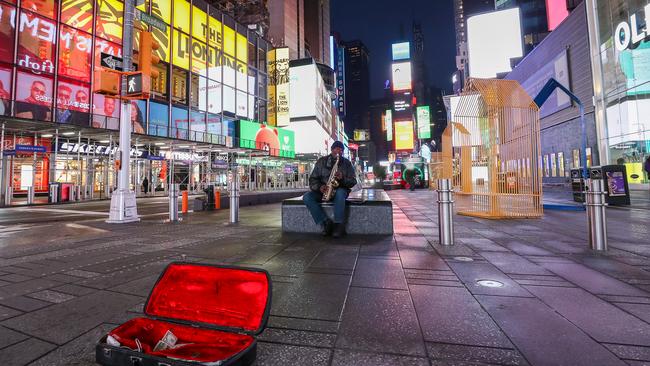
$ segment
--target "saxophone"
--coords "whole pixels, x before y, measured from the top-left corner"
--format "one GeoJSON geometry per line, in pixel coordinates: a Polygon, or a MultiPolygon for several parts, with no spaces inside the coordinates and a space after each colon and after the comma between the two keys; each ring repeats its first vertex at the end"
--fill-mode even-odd
{"type": "Polygon", "coordinates": [[[335,176],[338,170],[339,157],[337,154],[335,163],[332,168],[326,187],[327,187],[325,193],[323,194],[322,201],[327,202],[331,200],[333,196],[335,189],[338,188],[339,184],[338,180],[336,180],[335,176]]]}

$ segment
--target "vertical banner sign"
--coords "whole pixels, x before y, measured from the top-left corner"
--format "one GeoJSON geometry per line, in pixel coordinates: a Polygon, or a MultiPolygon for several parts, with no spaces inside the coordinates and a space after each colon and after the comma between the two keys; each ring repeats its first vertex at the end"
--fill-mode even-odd
{"type": "Polygon", "coordinates": [[[341,118],[345,117],[346,112],[345,97],[345,47],[339,47],[337,51],[338,52],[337,59],[336,81],[337,83],[337,105],[338,113],[341,118]]]}
{"type": "Polygon", "coordinates": [[[385,118],[386,130],[387,136],[386,134],[387,141],[392,141],[393,139],[393,131],[392,114],[392,110],[388,109],[390,110],[386,110],[385,114],[385,118]]]}
{"type": "Polygon", "coordinates": [[[271,126],[288,126],[290,121],[289,108],[289,49],[286,47],[270,50],[267,57],[269,77],[268,94],[268,121],[271,126]]]}
{"type": "Polygon", "coordinates": [[[419,139],[426,139],[431,138],[430,119],[430,106],[418,106],[416,114],[417,118],[417,122],[418,136],[419,139]]]}

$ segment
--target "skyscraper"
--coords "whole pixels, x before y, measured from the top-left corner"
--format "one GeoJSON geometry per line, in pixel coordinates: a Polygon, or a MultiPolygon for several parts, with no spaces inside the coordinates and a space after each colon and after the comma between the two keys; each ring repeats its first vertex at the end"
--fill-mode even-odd
{"type": "Polygon", "coordinates": [[[288,47],[290,59],[299,59],[305,57],[305,15],[304,0],[268,0],[267,4],[270,20],[270,26],[268,34],[268,38],[275,47],[288,47]]]}
{"type": "Polygon", "coordinates": [[[347,42],[341,42],[345,50],[345,80],[346,102],[345,133],[349,136],[353,136],[354,129],[370,129],[369,122],[368,111],[370,96],[369,52],[365,45],[358,40],[347,42]]]}
{"type": "Polygon", "coordinates": [[[305,36],[305,47],[307,54],[319,62],[330,65],[330,44],[329,40],[330,34],[330,4],[329,0],[304,0],[304,10],[305,24],[304,28],[305,36]]]}

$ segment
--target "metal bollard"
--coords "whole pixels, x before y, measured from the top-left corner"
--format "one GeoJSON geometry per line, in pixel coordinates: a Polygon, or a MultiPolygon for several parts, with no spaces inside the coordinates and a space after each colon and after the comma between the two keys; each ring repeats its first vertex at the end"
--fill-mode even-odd
{"type": "Polygon", "coordinates": [[[239,222],[239,198],[240,194],[239,187],[239,178],[237,174],[233,174],[233,181],[231,185],[230,194],[230,223],[233,224],[239,222]]]}
{"type": "Polygon", "coordinates": [[[179,218],[178,207],[178,200],[179,184],[171,184],[169,190],[169,222],[177,222],[179,218]]]}
{"type": "Polygon", "coordinates": [[[34,187],[32,186],[28,186],[27,189],[27,204],[30,205],[34,204],[34,187]]]}
{"type": "Polygon", "coordinates": [[[607,237],[606,214],[605,209],[607,205],[605,201],[604,181],[601,179],[588,179],[586,183],[587,189],[585,196],[589,229],[589,243],[592,250],[601,251],[607,251],[607,237]]]}
{"type": "Polygon", "coordinates": [[[13,187],[9,186],[7,186],[5,191],[4,204],[6,206],[10,206],[12,202],[13,196],[13,187]]]}
{"type": "Polygon", "coordinates": [[[453,214],[453,189],[450,179],[438,179],[438,214],[439,236],[439,241],[441,245],[449,246],[454,245],[453,214]]]}
{"type": "Polygon", "coordinates": [[[83,200],[83,197],[81,195],[81,187],[80,185],[76,185],[75,187],[76,193],[75,192],[76,200],[79,201],[83,200]]]}

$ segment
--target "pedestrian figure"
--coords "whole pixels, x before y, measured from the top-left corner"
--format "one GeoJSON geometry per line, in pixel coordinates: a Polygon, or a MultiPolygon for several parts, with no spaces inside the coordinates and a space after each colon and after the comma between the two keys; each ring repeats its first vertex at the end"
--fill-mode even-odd
{"type": "Polygon", "coordinates": [[[143,189],[145,194],[149,193],[148,192],[149,185],[149,181],[148,181],[147,177],[145,177],[142,182],[143,189]]]}
{"type": "Polygon", "coordinates": [[[647,179],[650,180],[650,154],[646,159],[644,165],[644,171],[645,169],[647,179]]]}

